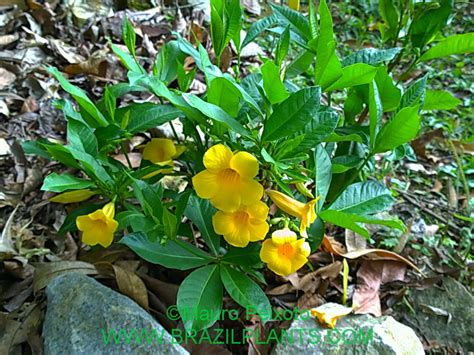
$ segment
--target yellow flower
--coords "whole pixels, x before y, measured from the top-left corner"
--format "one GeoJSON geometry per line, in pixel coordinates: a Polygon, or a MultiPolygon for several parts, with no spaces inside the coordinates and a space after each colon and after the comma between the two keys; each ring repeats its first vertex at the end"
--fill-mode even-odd
{"type": "Polygon", "coordinates": [[[115,213],[114,203],[110,202],[101,209],[95,211],[87,215],[77,217],[76,224],[78,229],[83,232],[82,237],[82,241],[86,244],[93,246],[97,244],[107,247],[113,242],[113,235],[118,226],[118,222],[113,218],[115,213]]]}
{"type": "Polygon", "coordinates": [[[86,200],[98,193],[93,191],[85,189],[80,189],[82,190],[69,191],[59,194],[49,199],[49,201],[57,203],[68,203],[81,202],[86,200]]]}
{"type": "Polygon", "coordinates": [[[290,215],[298,218],[301,220],[300,225],[300,233],[303,237],[307,237],[306,229],[315,221],[317,216],[315,210],[315,206],[320,197],[319,196],[305,204],[286,195],[280,192],[273,190],[268,190],[267,194],[278,207],[285,212],[290,215]]]}
{"type": "Polygon", "coordinates": [[[337,320],[351,313],[353,309],[348,307],[333,303],[328,303],[320,306],[316,308],[309,310],[312,316],[316,317],[321,324],[330,328],[334,328],[337,320]]]}
{"type": "Polygon", "coordinates": [[[253,242],[263,240],[268,232],[269,226],[265,221],[268,214],[268,206],[264,203],[259,201],[251,205],[241,205],[235,212],[226,212],[220,211],[216,212],[212,219],[214,229],[218,234],[223,235],[224,239],[231,245],[237,247],[246,247],[249,242],[253,242]]]}
{"type": "Polygon", "coordinates": [[[206,169],[193,177],[193,184],[199,197],[206,199],[210,199],[211,203],[218,209],[228,212],[233,212],[237,210],[241,204],[250,205],[260,200],[263,194],[263,187],[257,182],[253,178],[257,175],[259,167],[258,162],[255,157],[246,152],[238,152],[234,155],[231,150],[222,144],[218,144],[210,148],[204,155],[203,161],[206,169]]]}
{"type": "Polygon", "coordinates": [[[297,234],[287,228],[286,228],[273,232],[271,239],[264,240],[260,253],[260,257],[263,262],[267,264],[268,268],[277,274],[283,276],[287,276],[295,272],[305,264],[310,253],[310,245],[303,239],[297,239],[297,234]]]}
{"type": "Polygon", "coordinates": [[[292,9],[296,11],[299,11],[300,5],[300,0],[289,0],[288,2],[288,6],[292,9]]]}
{"type": "Polygon", "coordinates": [[[167,168],[158,170],[144,176],[144,178],[149,178],[154,176],[160,173],[164,174],[172,172],[174,164],[173,160],[181,155],[185,150],[184,146],[175,145],[172,140],[164,138],[153,138],[150,142],[146,144],[143,151],[142,158],[160,166],[168,167],[167,168]]]}

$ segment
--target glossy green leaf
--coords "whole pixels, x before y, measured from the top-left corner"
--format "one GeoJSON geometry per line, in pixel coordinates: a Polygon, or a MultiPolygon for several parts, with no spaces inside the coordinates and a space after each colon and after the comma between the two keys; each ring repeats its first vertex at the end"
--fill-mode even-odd
{"type": "Polygon", "coordinates": [[[234,264],[246,266],[254,266],[261,263],[260,256],[259,257],[260,247],[259,243],[250,243],[247,247],[243,248],[231,247],[230,246],[228,251],[221,260],[234,264]]]}
{"type": "Polygon", "coordinates": [[[221,108],[232,117],[236,117],[240,109],[242,96],[239,90],[227,79],[223,77],[218,77],[213,79],[210,83],[207,93],[207,98],[208,102],[217,106],[221,108]]]}
{"type": "Polygon", "coordinates": [[[427,90],[425,94],[425,98],[423,106],[423,110],[427,111],[432,110],[449,110],[454,108],[459,105],[462,101],[453,96],[454,95],[447,91],[437,90],[427,90]]]}
{"type": "Polygon", "coordinates": [[[209,265],[193,271],[181,284],[177,296],[177,306],[185,327],[187,331],[193,330],[198,331],[210,327],[220,318],[221,314],[223,299],[223,289],[218,265],[209,265]]]}
{"type": "Polygon", "coordinates": [[[340,156],[334,157],[332,160],[332,171],[335,175],[336,174],[342,173],[347,171],[358,166],[363,160],[364,159],[356,155],[342,155],[340,156]]]}
{"type": "Polygon", "coordinates": [[[351,54],[342,60],[341,65],[346,66],[358,63],[363,63],[371,65],[375,65],[392,60],[400,52],[402,48],[398,47],[394,47],[396,48],[385,49],[365,48],[351,54]]]}
{"type": "Polygon", "coordinates": [[[378,70],[375,76],[375,82],[377,86],[381,102],[382,102],[383,110],[384,112],[388,112],[392,111],[396,109],[400,103],[401,97],[401,91],[396,85],[392,77],[388,73],[386,67],[382,66],[378,70]]]}
{"type": "Polygon", "coordinates": [[[125,17],[123,21],[122,30],[122,38],[132,56],[135,57],[136,35],[135,31],[132,25],[127,17],[125,17]]]}
{"type": "Polygon", "coordinates": [[[169,240],[163,244],[159,241],[151,242],[145,233],[131,233],[127,234],[118,242],[125,245],[131,249],[139,256],[148,262],[166,267],[171,269],[186,270],[205,265],[212,261],[211,257],[200,249],[189,243],[178,239],[174,240],[169,240]]]}
{"type": "Polygon", "coordinates": [[[408,107],[416,105],[423,105],[425,95],[427,80],[427,75],[425,75],[410,86],[402,96],[399,107],[400,108],[408,107]]]}
{"type": "Polygon", "coordinates": [[[189,198],[188,204],[185,210],[184,214],[196,225],[200,232],[202,237],[213,254],[218,256],[220,244],[220,237],[215,232],[212,223],[212,216],[216,213],[216,209],[206,200],[201,199],[192,194],[189,198]]]}
{"type": "Polygon", "coordinates": [[[357,63],[343,68],[342,71],[342,75],[335,83],[328,87],[325,91],[331,91],[364,84],[370,83],[374,78],[377,72],[378,68],[376,67],[361,63],[357,63]]]}
{"type": "Polygon", "coordinates": [[[63,192],[67,190],[75,190],[84,189],[88,188],[95,187],[94,181],[81,179],[74,176],[66,173],[60,174],[52,173],[46,177],[40,190],[56,192],[63,192]]]}
{"type": "Polygon", "coordinates": [[[73,85],[67,80],[64,77],[55,67],[48,67],[47,69],[50,74],[52,74],[59,83],[63,89],[71,95],[78,104],[82,110],[86,112],[92,119],[86,122],[93,127],[102,126],[107,126],[108,122],[103,115],[89,98],[83,90],[78,87],[73,85]]]}
{"type": "Polygon", "coordinates": [[[344,192],[331,204],[329,209],[333,210],[362,215],[366,215],[381,212],[387,209],[393,204],[394,200],[390,191],[381,183],[374,181],[367,181],[352,184],[348,186],[344,192]]]}
{"type": "Polygon", "coordinates": [[[263,66],[261,66],[261,71],[263,79],[263,85],[266,97],[272,104],[276,104],[281,102],[288,98],[289,94],[286,89],[281,79],[280,74],[280,68],[274,62],[267,60],[263,66]]]}
{"type": "Polygon", "coordinates": [[[290,24],[293,30],[300,36],[306,40],[311,40],[311,32],[308,20],[300,13],[289,8],[285,6],[281,6],[273,4],[270,4],[274,13],[278,16],[280,20],[286,24],[290,24]]]}
{"type": "Polygon", "coordinates": [[[321,91],[319,87],[309,87],[292,94],[287,99],[277,106],[269,118],[267,119],[262,136],[262,140],[267,141],[285,137],[301,130],[309,123],[318,110],[320,103],[321,91]]]}
{"type": "Polygon", "coordinates": [[[280,67],[288,53],[290,42],[290,26],[287,26],[280,36],[275,53],[275,62],[278,67],[280,67]]]}
{"type": "Polygon", "coordinates": [[[401,145],[409,142],[416,137],[420,128],[420,118],[418,114],[418,106],[402,108],[392,119],[383,126],[376,138],[375,145],[373,151],[375,153],[380,153],[388,151],[401,145]]]}
{"type": "Polygon", "coordinates": [[[273,15],[260,19],[251,25],[243,42],[241,47],[243,48],[253,41],[264,31],[269,28],[274,26],[274,25],[278,24],[279,20],[279,16],[273,14],[273,15]]]}
{"type": "Polygon", "coordinates": [[[304,137],[295,150],[297,152],[307,152],[312,149],[318,144],[326,139],[329,135],[333,133],[338,124],[339,118],[338,114],[333,109],[323,106],[314,111],[311,119],[302,130],[295,133],[298,135],[304,135],[304,137]]]}
{"type": "Polygon", "coordinates": [[[331,184],[332,176],[332,166],[330,158],[325,148],[320,144],[315,148],[314,154],[315,170],[315,182],[316,186],[315,191],[315,197],[319,196],[320,198],[317,204],[317,212],[321,211],[331,184]]]}
{"type": "Polygon", "coordinates": [[[134,57],[131,54],[124,51],[119,47],[113,43],[109,43],[110,46],[112,50],[117,56],[120,61],[124,67],[133,72],[139,73],[141,74],[145,73],[145,69],[140,65],[138,63],[134,57]]]}
{"type": "Polygon", "coordinates": [[[423,54],[419,60],[421,62],[444,57],[456,54],[465,54],[474,52],[474,33],[467,33],[465,34],[453,35],[436,44],[423,54]]]}
{"type": "Polygon", "coordinates": [[[383,112],[383,109],[381,99],[375,79],[369,86],[369,118],[370,124],[369,122],[370,132],[370,147],[373,148],[374,146],[376,137],[380,129],[383,112]]]}
{"type": "Polygon", "coordinates": [[[69,118],[67,126],[67,134],[68,146],[81,150],[95,157],[98,153],[98,142],[93,130],[88,126],[82,122],[69,118]]]}
{"type": "Polygon", "coordinates": [[[221,264],[220,269],[221,279],[226,290],[233,299],[250,313],[255,314],[255,313],[259,314],[264,321],[270,319],[272,314],[272,309],[267,297],[259,285],[243,273],[232,268],[224,264],[221,264]]]}

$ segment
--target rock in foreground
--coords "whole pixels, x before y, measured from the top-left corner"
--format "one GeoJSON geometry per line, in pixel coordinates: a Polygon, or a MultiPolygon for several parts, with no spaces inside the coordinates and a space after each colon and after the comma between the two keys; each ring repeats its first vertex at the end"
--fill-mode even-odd
{"type": "Polygon", "coordinates": [[[292,323],[291,327],[286,331],[289,336],[286,340],[278,344],[273,351],[273,355],[300,354],[351,354],[412,355],[424,354],[423,346],[413,330],[407,326],[398,322],[394,318],[387,316],[376,318],[369,315],[349,315],[338,320],[335,329],[325,329],[308,313],[302,315],[292,323]]]}
{"type": "Polygon", "coordinates": [[[47,309],[43,328],[44,348],[44,354],[115,354],[119,353],[136,354],[189,354],[186,350],[174,342],[170,334],[144,310],[130,299],[102,285],[93,279],[84,275],[76,273],[69,273],[60,276],[53,280],[46,289],[47,299],[47,309]]]}

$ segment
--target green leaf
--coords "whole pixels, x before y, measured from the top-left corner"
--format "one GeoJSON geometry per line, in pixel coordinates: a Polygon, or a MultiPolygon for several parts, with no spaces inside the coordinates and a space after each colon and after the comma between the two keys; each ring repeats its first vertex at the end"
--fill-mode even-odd
{"type": "Polygon", "coordinates": [[[401,145],[409,142],[416,137],[420,127],[420,118],[418,114],[419,106],[402,108],[392,119],[383,126],[376,138],[373,153],[381,153],[395,148],[401,145]]]}
{"type": "Polygon", "coordinates": [[[140,232],[136,233],[131,233],[127,234],[118,242],[127,246],[135,252],[138,256],[151,263],[174,269],[183,270],[187,270],[208,264],[213,260],[209,255],[191,244],[178,239],[172,240],[168,240],[164,245],[159,241],[151,242],[146,234],[140,232]]]}
{"type": "Polygon", "coordinates": [[[150,103],[135,103],[118,109],[117,108],[116,117],[117,122],[121,122],[128,111],[129,113],[129,119],[128,124],[126,127],[127,131],[133,134],[145,131],[148,129],[156,127],[179,117],[183,117],[184,115],[182,111],[170,105],[161,105],[150,103]]]}
{"type": "Polygon", "coordinates": [[[298,131],[303,129],[311,120],[315,116],[320,104],[321,91],[319,87],[309,87],[292,94],[287,99],[277,106],[271,115],[266,121],[262,136],[262,141],[274,140],[279,138],[283,138],[298,131]]]}
{"type": "Polygon", "coordinates": [[[60,175],[56,173],[52,173],[46,177],[40,190],[56,192],[62,192],[68,190],[76,190],[90,188],[95,186],[93,181],[81,179],[69,174],[65,173],[60,175]]]}
{"type": "Polygon", "coordinates": [[[423,105],[426,87],[427,79],[427,75],[425,75],[410,86],[407,90],[402,96],[399,108],[410,107],[416,105],[423,105]]]}
{"type": "Polygon", "coordinates": [[[316,53],[317,61],[315,69],[315,83],[324,88],[334,83],[342,75],[341,64],[335,52],[336,43],[334,39],[333,22],[330,10],[325,0],[319,2],[319,8],[320,24],[319,22],[320,31],[317,43],[316,53]]]}
{"type": "Polygon", "coordinates": [[[342,155],[340,156],[334,157],[332,160],[332,171],[335,175],[336,174],[342,173],[347,171],[358,166],[363,160],[364,159],[360,157],[355,155],[342,155]]]}
{"type": "Polygon", "coordinates": [[[311,39],[311,31],[308,20],[300,13],[289,8],[288,7],[280,6],[274,4],[270,4],[274,12],[279,18],[281,20],[286,24],[291,24],[292,28],[296,33],[307,41],[311,39]]]}
{"type": "Polygon", "coordinates": [[[129,19],[125,16],[122,27],[122,38],[132,56],[135,57],[136,35],[135,31],[132,24],[130,23],[129,19]]]}
{"type": "Polygon", "coordinates": [[[259,243],[250,243],[246,248],[229,247],[229,251],[225,254],[222,260],[233,264],[245,266],[254,266],[261,263],[260,256],[259,257],[260,247],[259,243]]]}
{"type": "Polygon", "coordinates": [[[321,211],[331,184],[332,176],[331,161],[329,156],[325,148],[320,144],[316,148],[314,152],[315,172],[315,195],[321,197],[317,203],[317,212],[321,211]]]}
{"type": "Polygon", "coordinates": [[[398,12],[393,0],[379,0],[379,10],[380,14],[386,25],[387,30],[381,29],[383,41],[387,41],[388,39],[395,38],[399,20],[399,16],[398,12]]]}
{"type": "Polygon", "coordinates": [[[162,189],[161,184],[157,187],[150,184],[142,180],[137,179],[133,179],[132,185],[134,193],[143,210],[147,216],[153,216],[162,222],[163,210],[163,206],[161,201],[162,195],[162,189]]]}
{"type": "Polygon", "coordinates": [[[213,79],[210,83],[207,93],[207,98],[208,102],[217,106],[218,106],[231,116],[235,118],[240,110],[242,96],[239,90],[227,79],[223,77],[218,77],[213,79]]]}
{"type": "Polygon", "coordinates": [[[67,126],[67,135],[68,145],[72,147],[83,151],[95,157],[98,153],[98,142],[93,130],[85,124],[79,121],[69,118],[67,126]]]}
{"type": "Polygon", "coordinates": [[[197,96],[193,94],[183,94],[182,96],[185,101],[190,105],[198,110],[203,114],[215,121],[224,124],[228,128],[241,135],[247,137],[251,135],[241,124],[219,107],[210,103],[204,101],[197,96]]]}
{"type": "Polygon", "coordinates": [[[223,289],[218,265],[209,265],[194,271],[183,281],[179,289],[177,297],[177,306],[183,322],[184,326],[187,331],[194,330],[198,331],[212,326],[219,318],[221,314],[223,299],[223,289]]]}
{"type": "Polygon", "coordinates": [[[392,60],[401,51],[402,47],[394,47],[396,48],[385,49],[365,48],[351,54],[342,60],[341,65],[346,66],[358,63],[363,63],[371,65],[375,65],[392,60]]]}
{"type": "Polygon", "coordinates": [[[358,223],[375,224],[382,225],[403,231],[406,229],[402,221],[398,220],[399,219],[384,220],[373,218],[369,218],[367,217],[335,210],[325,210],[318,215],[325,221],[353,231],[363,236],[368,239],[370,236],[368,231],[358,223]]]}
{"type": "Polygon", "coordinates": [[[327,210],[320,212],[319,217],[326,222],[332,223],[333,224],[353,231],[363,236],[368,239],[370,238],[369,232],[363,227],[358,224],[359,220],[357,215],[335,210],[327,210]]]}
{"type": "Polygon", "coordinates": [[[280,74],[280,68],[274,62],[267,60],[263,66],[261,66],[261,71],[263,79],[263,85],[266,96],[272,105],[276,104],[281,102],[288,98],[289,94],[286,89],[281,79],[280,74]]]}
{"type": "Polygon", "coordinates": [[[374,78],[377,72],[378,68],[365,64],[361,63],[358,63],[342,68],[342,75],[335,83],[328,87],[325,91],[331,91],[364,84],[370,83],[374,78]]]}
{"type": "Polygon", "coordinates": [[[153,74],[157,77],[162,81],[167,83],[171,83],[175,79],[179,72],[179,69],[183,70],[183,64],[186,54],[181,51],[178,41],[169,41],[164,44],[161,48],[160,52],[156,57],[153,69],[153,74]]]}
{"type": "Polygon", "coordinates": [[[433,39],[440,30],[445,26],[452,11],[453,0],[441,0],[432,4],[439,6],[434,6],[426,10],[427,7],[425,3],[421,4],[416,8],[415,15],[409,30],[410,37],[413,47],[422,48],[433,39]]]}
{"type": "Polygon", "coordinates": [[[178,64],[177,67],[177,76],[179,89],[183,92],[184,92],[188,91],[195,77],[197,72],[197,68],[195,68],[188,72],[186,72],[183,66],[184,65],[178,64]]]}
{"type": "Polygon", "coordinates": [[[90,177],[94,177],[106,184],[110,185],[114,182],[111,177],[98,160],[93,156],[83,151],[71,147],[67,147],[72,156],[80,162],[84,170],[90,177]]]}
{"type": "Polygon", "coordinates": [[[290,41],[290,26],[287,26],[280,36],[275,53],[275,62],[278,67],[280,67],[288,53],[290,41]]]}
{"type": "Polygon", "coordinates": [[[211,251],[214,255],[218,255],[219,251],[220,243],[220,238],[214,231],[212,223],[212,218],[216,210],[209,202],[210,201],[201,199],[194,195],[191,195],[189,199],[188,204],[184,212],[187,217],[196,225],[200,232],[202,237],[211,251]]]}
{"type": "Polygon", "coordinates": [[[224,23],[224,19],[221,16],[225,15],[216,8],[216,1],[211,1],[211,24],[210,28],[212,43],[215,53],[218,58],[220,57],[225,47],[225,35],[226,31],[224,23]]]}
{"type": "Polygon", "coordinates": [[[454,108],[459,105],[462,101],[453,96],[454,95],[447,91],[437,90],[427,90],[425,94],[425,98],[423,106],[423,110],[427,111],[432,110],[449,110],[454,108]]]}
{"type": "Polygon", "coordinates": [[[286,73],[285,71],[286,78],[292,78],[297,76],[307,71],[311,65],[314,59],[314,53],[308,50],[306,50],[298,55],[286,68],[286,73]]]}
{"type": "Polygon", "coordinates": [[[348,186],[344,192],[330,205],[329,209],[362,215],[366,215],[381,212],[389,207],[393,204],[394,200],[390,191],[381,183],[374,181],[366,181],[352,184],[348,186]]]}
{"type": "Polygon", "coordinates": [[[465,54],[474,52],[474,33],[467,33],[463,34],[455,35],[448,37],[442,41],[432,47],[427,51],[420,57],[419,61],[422,62],[437,58],[440,58],[456,54],[465,54]]]}
{"type": "Polygon", "coordinates": [[[381,99],[375,79],[373,82],[369,84],[369,114],[370,124],[369,122],[370,130],[370,147],[373,148],[374,146],[376,137],[380,129],[383,112],[383,109],[381,99]]]}
{"type": "Polygon", "coordinates": [[[395,84],[392,78],[388,73],[386,67],[383,66],[378,69],[375,79],[379,94],[382,104],[384,112],[388,112],[392,111],[396,109],[400,103],[401,97],[401,91],[395,84]]]}
{"type": "Polygon", "coordinates": [[[88,97],[86,93],[81,89],[73,85],[68,81],[64,77],[55,67],[48,67],[47,70],[50,74],[52,74],[59,83],[63,89],[71,95],[81,108],[81,112],[84,111],[94,120],[87,119],[87,123],[93,127],[102,126],[107,126],[108,122],[102,114],[94,104],[88,97]]]}
{"type": "Polygon", "coordinates": [[[140,66],[136,60],[131,54],[124,51],[121,48],[114,44],[110,42],[109,44],[112,50],[117,56],[120,61],[124,67],[130,71],[137,73],[143,74],[145,73],[145,69],[141,66],[140,66]]]}
{"type": "Polygon", "coordinates": [[[243,42],[241,47],[243,48],[256,39],[262,32],[271,27],[279,22],[279,16],[273,14],[273,15],[263,18],[253,23],[252,24],[249,29],[243,42]]]}
{"type": "Polygon", "coordinates": [[[237,303],[253,314],[258,313],[264,321],[271,319],[272,309],[267,297],[259,285],[243,273],[223,264],[220,267],[221,279],[227,292],[237,303]]]}

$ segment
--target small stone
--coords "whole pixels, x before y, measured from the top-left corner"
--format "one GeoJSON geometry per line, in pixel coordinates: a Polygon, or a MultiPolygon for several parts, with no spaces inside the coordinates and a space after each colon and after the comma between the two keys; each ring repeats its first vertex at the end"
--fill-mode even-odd
{"type": "Polygon", "coordinates": [[[287,337],[282,336],[280,341],[273,351],[272,355],[301,354],[376,354],[413,355],[424,354],[423,346],[413,330],[409,327],[398,322],[394,318],[387,316],[376,318],[369,315],[349,315],[338,320],[334,329],[327,329],[322,327],[315,318],[308,313],[304,313],[299,316],[286,331],[287,337]]]}
{"type": "Polygon", "coordinates": [[[44,354],[137,354],[189,354],[186,350],[176,343],[170,334],[143,309],[130,299],[104,286],[92,278],[78,273],[66,273],[54,279],[48,286],[46,290],[47,300],[47,309],[43,328],[44,354]],[[126,335],[131,335],[129,340],[125,341],[126,335]],[[149,344],[145,335],[149,335],[149,344]]]}

